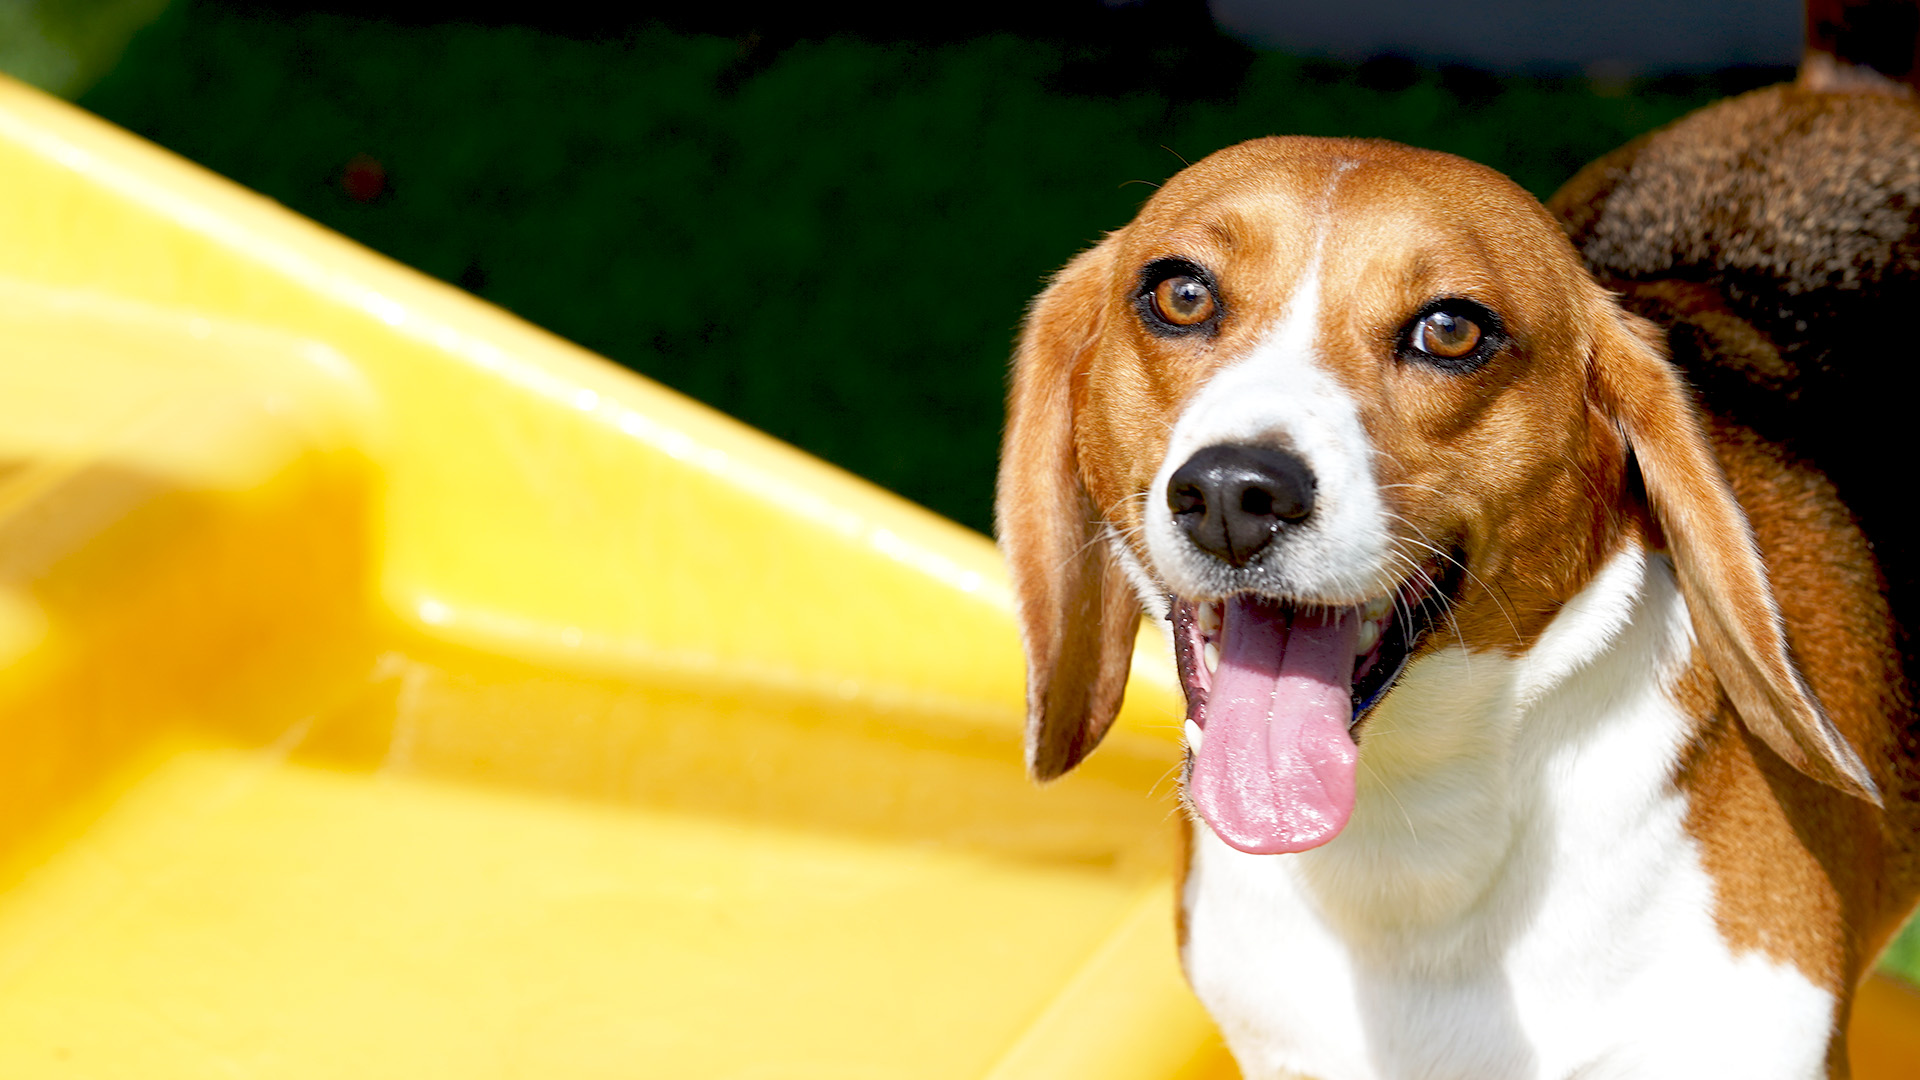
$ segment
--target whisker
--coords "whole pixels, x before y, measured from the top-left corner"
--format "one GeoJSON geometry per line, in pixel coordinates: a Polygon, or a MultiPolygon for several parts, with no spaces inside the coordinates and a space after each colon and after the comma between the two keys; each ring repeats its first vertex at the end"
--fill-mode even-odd
{"type": "Polygon", "coordinates": [[[1364,756],[1358,759],[1360,763],[1378,783],[1381,789],[1387,793],[1399,809],[1409,829],[1410,834],[1414,842],[1418,843],[1417,829],[1411,816],[1407,809],[1389,784],[1381,778],[1379,773],[1368,764],[1364,756]]]}
{"type": "Polygon", "coordinates": [[[1434,494],[1445,496],[1445,492],[1435,486],[1414,482],[1395,482],[1379,485],[1381,490],[1386,490],[1398,488],[1409,488],[1426,491],[1434,494]]]}
{"type": "Polygon", "coordinates": [[[1401,537],[1408,542],[1415,543],[1447,562],[1457,567],[1475,584],[1488,594],[1508,622],[1516,643],[1522,640],[1515,615],[1509,604],[1510,598],[1505,603],[1500,592],[1487,583],[1456,557],[1434,544],[1417,524],[1392,511],[1386,511],[1389,515],[1402,522],[1419,535],[1418,539],[1401,537]]]}
{"type": "MultiPolygon", "coordinates": [[[[1181,759],[1172,765],[1157,778],[1150,788],[1149,793],[1149,798],[1157,798],[1163,790],[1162,786],[1171,783],[1171,789],[1177,796],[1182,794],[1179,779],[1179,773],[1187,767],[1184,753],[1181,759]]],[[[1177,809],[1180,801],[1177,797],[1175,809],[1177,809]]]]}

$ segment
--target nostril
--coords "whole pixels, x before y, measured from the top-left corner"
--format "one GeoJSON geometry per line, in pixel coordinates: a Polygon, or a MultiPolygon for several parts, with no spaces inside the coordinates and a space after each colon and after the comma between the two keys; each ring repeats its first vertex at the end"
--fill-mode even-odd
{"type": "Polygon", "coordinates": [[[1243,512],[1273,518],[1287,522],[1299,522],[1311,515],[1315,483],[1311,474],[1295,458],[1292,466],[1274,466],[1242,496],[1243,512]]]}
{"type": "Polygon", "coordinates": [[[1200,514],[1205,512],[1206,504],[1205,494],[1197,485],[1189,484],[1175,484],[1170,489],[1168,499],[1169,508],[1175,515],[1200,514]]]}

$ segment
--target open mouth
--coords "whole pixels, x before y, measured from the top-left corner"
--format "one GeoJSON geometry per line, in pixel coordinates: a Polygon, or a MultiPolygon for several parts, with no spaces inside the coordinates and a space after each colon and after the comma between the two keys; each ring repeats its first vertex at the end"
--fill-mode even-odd
{"type": "Polygon", "coordinates": [[[1351,813],[1357,749],[1352,732],[1390,691],[1422,639],[1448,606],[1459,561],[1436,559],[1393,591],[1360,605],[1328,608],[1242,593],[1211,602],[1174,598],[1171,608],[1176,656],[1186,699],[1193,762],[1187,788],[1196,808],[1225,842],[1246,852],[1269,853],[1300,851],[1324,843],[1338,833],[1351,813]]]}

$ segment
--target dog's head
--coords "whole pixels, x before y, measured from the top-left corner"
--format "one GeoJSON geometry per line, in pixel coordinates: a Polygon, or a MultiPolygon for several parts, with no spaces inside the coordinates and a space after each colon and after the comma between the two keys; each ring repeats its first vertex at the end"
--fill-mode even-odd
{"type": "Polygon", "coordinates": [[[997,505],[1000,537],[1013,573],[1029,671],[1028,765],[1043,780],[1070,770],[1103,737],[1120,704],[1141,607],[1170,617],[1189,705],[1192,802],[1226,842],[1252,852],[1298,851],[1330,840],[1352,812],[1357,734],[1408,666],[1438,648],[1522,652],[1628,534],[1653,538],[1670,551],[1702,652],[1751,729],[1806,773],[1868,796],[1872,783],[1794,669],[1763,566],[1684,387],[1661,354],[1657,334],[1594,283],[1546,211],[1503,176],[1458,158],[1381,143],[1275,137],[1222,150],[1167,182],[1133,222],[1074,260],[1033,304],[1017,355],[997,505]]]}

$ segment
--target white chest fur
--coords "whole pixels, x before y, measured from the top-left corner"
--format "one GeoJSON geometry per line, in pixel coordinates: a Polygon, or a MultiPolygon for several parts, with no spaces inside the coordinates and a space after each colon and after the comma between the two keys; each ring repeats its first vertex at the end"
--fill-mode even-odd
{"type": "Polygon", "coordinates": [[[1300,855],[1252,856],[1229,849],[1200,825],[1186,888],[1188,974],[1250,1079],[1299,1076],[1330,1080],[1684,1077],[1803,1078],[1821,1076],[1835,1001],[1791,967],[1730,951],[1713,923],[1714,887],[1684,826],[1685,797],[1670,781],[1690,726],[1664,688],[1690,648],[1686,613],[1667,562],[1631,547],[1614,558],[1521,658],[1454,652],[1435,655],[1412,667],[1365,730],[1356,810],[1346,830],[1329,845],[1300,855]]]}

